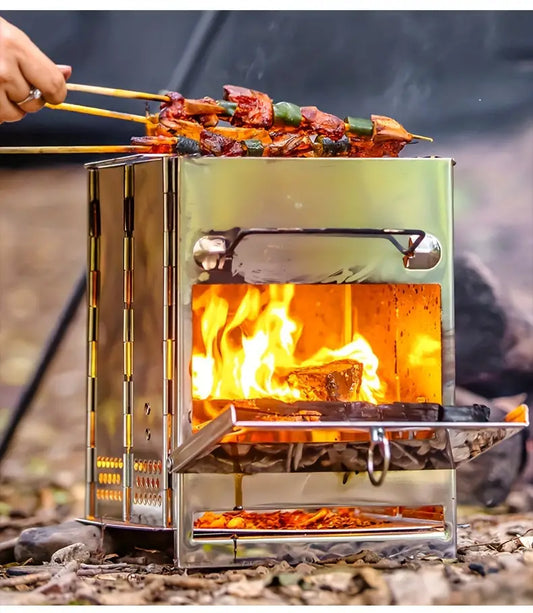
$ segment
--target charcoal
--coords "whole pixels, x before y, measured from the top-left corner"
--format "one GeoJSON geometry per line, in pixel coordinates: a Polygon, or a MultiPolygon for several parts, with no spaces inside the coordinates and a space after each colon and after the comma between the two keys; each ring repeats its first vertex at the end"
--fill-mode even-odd
{"type": "Polygon", "coordinates": [[[300,391],[304,400],[311,401],[349,401],[355,399],[361,385],[362,371],[363,367],[362,363],[352,360],[339,360],[328,364],[315,367],[302,368],[289,373],[287,380],[289,384],[300,391]]]}
{"type": "Polygon", "coordinates": [[[490,410],[488,406],[480,404],[474,404],[470,406],[446,406],[442,407],[442,415],[439,419],[446,422],[489,422],[490,410]]]}

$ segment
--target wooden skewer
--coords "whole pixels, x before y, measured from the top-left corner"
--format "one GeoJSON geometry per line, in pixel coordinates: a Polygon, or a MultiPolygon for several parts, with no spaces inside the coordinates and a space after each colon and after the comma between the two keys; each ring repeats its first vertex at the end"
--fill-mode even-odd
{"type": "Polygon", "coordinates": [[[118,119],[146,124],[154,122],[151,119],[145,116],[132,114],[85,106],[66,103],[62,103],[57,105],[46,103],[45,106],[50,109],[67,111],[98,116],[118,119]]]}
{"type": "Polygon", "coordinates": [[[166,102],[170,102],[170,97],[166,95],[157,94],[120,89],[98,86],[81,84],[67,83],[67,90],[72,91],[90,93],[124,98],[149,100],[166,102]]]}
{"type": "Polygon", "coordinates": [[[128,153],[136,154],[139,153],[150,153],[154,150],[149,146],[131,145],[77,145],[73,146],[12,146],[0,147],[0,154],[74,154],[72,153],[87,154],[128,153]]]}
{"type": "Polygon", "coordinates": [[[429,142],[433,142],[434,139],[430,137],[423,136],[412,134],[413,139],[424,140],[429,142]]]}
{"type": "MultiPolygon", "coordinates": [[[[168,95],[158,94],[100,86],[83,84],[67,83],[67,91],[90,93],[94,94],[133,99],[138,99],[168,102],[171,100],[168,95]]],[[[157,123],[156,115],[147,117],[126,113],[124,113],[84,106],[65,103],[57,105],[53,105],[46,103],[47,107],[59,110],[63,110],[119,119],[143,123],[157,123]]],[[[411,134],[412,138],[429,142],[433,142],[433,138],[421,135],[411,134]]]]}

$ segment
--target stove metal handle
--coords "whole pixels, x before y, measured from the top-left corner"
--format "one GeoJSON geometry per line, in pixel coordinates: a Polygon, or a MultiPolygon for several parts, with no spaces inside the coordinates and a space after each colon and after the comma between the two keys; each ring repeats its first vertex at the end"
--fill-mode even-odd
{"type": "Polygon", "coordinates": [[[382,238],[388,240],[404,257],[409,258],[413,256],[427,234],[421,229],[332,228],[252,228],[246,229],[234,228],[226,232],[219,232],[213,231],[197,240],[193,248],[193,256],[197,264],[206,271],[222,266],[225,260],[232,257],[237,247],[245,237],[255,235],[287,235],[352,237],[367,238],[382,238]],[[406,248],[397,240],[396,236],[406,236],[410,238],[409,244],[406,248]]]}
{"type": "Polygon", "coordinates": [[[371,439],[368,451],[367,466],[367,470],[370,481],[375,486],[381,486],[389,469],[391,455],[389,442],[382,427],[378,428],[371,428],[370,433],[371,439]],[[376,446],[379,448],[383,461],[383,465],[380,476],[376,477],[374,469],[374,450],[376,446]]]}

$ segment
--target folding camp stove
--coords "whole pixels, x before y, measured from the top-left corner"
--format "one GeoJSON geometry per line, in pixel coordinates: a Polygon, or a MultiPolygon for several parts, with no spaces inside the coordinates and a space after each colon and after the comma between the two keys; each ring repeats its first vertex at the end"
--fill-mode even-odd
{"type": "Polygon", "coordinates": [[[409,555],[422,551],[450,557],[456,550],[456,468],[527,425],[527,407],[521,406],[503,423],[489,422],[487,406],[454,407],[454,340],[452,199],[452,159],[341,159],[195,158],[155,155],[130,157],[89,165],[87,472],[86,520],[131,529],[175,532],[175,562],[182,567],[242,566],[271,559],[300,560],[332,559],[366,549],[409,555]]]}

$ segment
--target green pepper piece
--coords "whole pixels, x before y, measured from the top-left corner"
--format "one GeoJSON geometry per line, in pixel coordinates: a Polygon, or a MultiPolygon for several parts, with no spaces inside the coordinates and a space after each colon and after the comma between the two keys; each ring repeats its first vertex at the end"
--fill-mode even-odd
{"type": "Polygon", "coordinates": [[[263,145],[261,141],[257,139],[248,139],[243,141],[247,151],[246,154],[247,156],[258,157],[262,157],[264,149],[263,145]]]}
{"type": "Polygon", "coordinates": [[[274,123],[287,125],[297,127],[301,124],[302,118],[300,107],[290,102],[282,101],[274,104],[273,105],[274,123]]]}
{"type": "Polygon", "coordinates": [[[237,103],[224,100],[217,100],[216,103],[220,106],[224,108],[229,116],[233,116],[237,107],[237,103]]]}
{"type": "Polygon", "coordinates": [[[201,154],[200,146],[199,142],[187,137],[179,136],[178,135],[175,149],[177,154],[201,154]]]}
{"type": "Polygon", "coordinates": [[[373,124],[371,120],[362,118],[357,118],[348,116],[344,120],[347,125],[348,123],[348,131],[355,134],[367,136],[371,136],[373,131],[373,124]]]}

